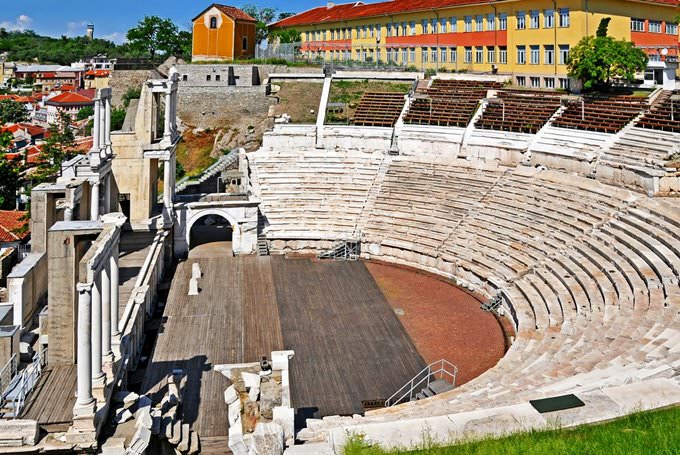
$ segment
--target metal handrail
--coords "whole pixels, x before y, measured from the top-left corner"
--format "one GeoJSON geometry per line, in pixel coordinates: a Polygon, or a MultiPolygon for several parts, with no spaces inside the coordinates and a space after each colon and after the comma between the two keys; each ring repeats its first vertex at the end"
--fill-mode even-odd
{"type": "Polygon", "coordinates": [[[385,407],[394,406],[406,400],[414,397],[414,391],[423,389],[429,386],[432,381],[438,379],[449,379],[454,388],[458,369],[455,365],[444,359],[440,360],[432,363],[426,367],[417,374],[407,383],[385,401],[385,407]]]}
{"type": "Polygon", "coordinates": [[[3,368],[0,371],[0,392],[4,393],[11,383],[13,379],[17,373],[18,363],[18,357],[15,352],[10,358],[3,368]]]}
{"type": "Polygon", "coordinates": [[[30,393],[40,377],[42,373],[43,369],[46,365],[47,355],[47,346],[45,348],[37,352],[34,356],[31,364],[20,373],[17,381],[13,381],[13,383],[18,383],[18,394],[12,399],[14,414],[13,418],[17,419],[20,415],[25,403],[27,397],[30,393]]]}

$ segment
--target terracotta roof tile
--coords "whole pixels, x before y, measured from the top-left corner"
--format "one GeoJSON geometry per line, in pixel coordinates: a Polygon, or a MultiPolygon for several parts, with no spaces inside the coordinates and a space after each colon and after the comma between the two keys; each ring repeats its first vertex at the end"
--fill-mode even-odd
{"type": "Polygon", "coordinates": [[[46,102],[46,104],[51,105],[89,105],[94,103],[93,99],[78,93],[66,92],[49,99],[46,102]]]}
{"type": "Polygon", "coordinates": [[[257,22],[257,20],[244,11],[236,7],[227,5],[216,4],[212,4],[204,10],[191,21],[193,21],[202,16],[205,12],[214,7],[220,10],[220,11],[236,20],[252,22],[257,22]]]}
{"type": "Polygon", "coordinates": [[[28,212],[22,211],[14,211],[0,210],[0,242],[13,242],[22,241],[26,239],[31,235],[28,229],[21,233],[15,232],[27,226],[29,222],[25,218],[28,212]]]}

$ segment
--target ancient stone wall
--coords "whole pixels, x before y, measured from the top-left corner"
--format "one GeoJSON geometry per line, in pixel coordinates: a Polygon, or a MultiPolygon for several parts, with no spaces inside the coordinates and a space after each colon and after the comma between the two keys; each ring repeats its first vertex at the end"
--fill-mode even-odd
{"type": "Polygon", "coordinates": [[[147,70],[113,70],[109,83],[112,90],[112,102],[113,106],[120,106],[122,103],[122,96],[126,93],[129,88],[140,88],[143,82],[151,77],[151,71],[147,70]]]}

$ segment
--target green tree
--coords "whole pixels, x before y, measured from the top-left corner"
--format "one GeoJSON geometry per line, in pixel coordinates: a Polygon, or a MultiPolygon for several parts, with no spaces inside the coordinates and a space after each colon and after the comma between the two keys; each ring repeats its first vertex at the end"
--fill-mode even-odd
{"type": "Polygon", "coordinates": [[[251,16],[257,21],[256,28],[256,44],[267,40],[269,33],[268,25],[277,17],[275,8],[266,7],[260,8],[253,4],[246,4],[241,9],[251,16]]]}
{"type": "Polygon", "coordinates": [[[0,124],[11,123],[17,123],[25,121],[28,119],[28,113],[23,104],[17,102],[9,99],[0,101],[0,124]]]}
{"type": "Polygon", "coordinates": [[[14,137],[9,133],[0,133],[0,209],[7,210],[11,210],[15,208],[17,192],[20,186],[20,167],[14,163],[7,160],[5,156],[14,137]]]}
{"type": "Polygon", "coordinates": [[[129,87],[122,97],[122,103],[124,108],[128,107],[130,103],[130,100],[135,99],[139,99],[141,96],[141,87],[129,87]]]}
{"type": "Polygon", "coordinates": [[[45,142],[41,147],[40,163],[33,179],[38,182],[43,182],[51,179],[60,173],[62,163],[74,155],[74,150],[75,140],[73,132],[70,127],[72,122],[68,114],[61,113],[58,124],[51,125],[49,129],[49,135],[45,142]]]}
{"type": "Polygon", "coordinates": [[[126,108],[113,108],[111,114],[111,131],[117,131],[121,130],[124,123],[125,118],[126,114],[126,108]]]}
{"type": "Polygon", "coordinates": [[[585,37],[571,50],[568,65],[569,75],[581,81],[585,90],[609,88],[615,79],[623,80],[629,82],[633,81],[636,73],[644,70],[648,60],[646,54],[640,49],[635,47],[633,43],[625,40],[616,40],[607,35],[607,28],[610,18],[606,18],[601,21],[596,37],[585,37]]]}
{"type": "MultiPolygon", "coordinates": [[[[158,53],[169,55],[176,52],[181,47],[178,27],[169,19],[156,16],[145,16],[136,26],[128,31],[126,35],[131,49],[150,55],[151,58],[155,58],[158,53]]],[[[183,35],[183,41],[186,42],[187,36],[183,35]]]]}
{"type": "Polygon", "coordinates": [[[270,32],[268,39],[271,43],[275,42],[278,38],[278,42],[282,44],[289,43],[299,43],[301,40],[301,34],[295,29],[275,29],[270,32]]]}
{"type": "Polygon", "coordinates": [[[94,107],[92,106],[85,106],[78,111],[77,115],[77,119],[78,121],[86,119],[91,116],[94,115],[94,107]]]}

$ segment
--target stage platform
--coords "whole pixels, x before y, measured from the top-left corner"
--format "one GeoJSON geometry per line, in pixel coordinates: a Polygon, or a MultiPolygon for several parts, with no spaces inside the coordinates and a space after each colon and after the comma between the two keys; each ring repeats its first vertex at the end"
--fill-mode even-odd
{"type": "Polygon", "coordinates": [[[305,259],[247,256],[234,258],[221,254],[219,246],[204,246],[185,262],[179,264],[176,270],[158,337],[143,383],[141,391],[161,397],[165,392],[165,380],[173,368],[182,368],[188,378],[183,407],[184,419],[203,438],[222,438],[228,434],[227,413],[222,394],[230,382],[219,373],[212,371],[213,365],[259,361],[273,350],[292,349],[296,353],[291,363],[291,389],[293,406],[303,411],[305,417],[319,417],[327,415],[363,413],[362,400],[385,400],[426,365],[369,272],[362,262],[321,262],[305,259]],[[193,262],[198,262],[203,273],[200,296],[186,296],[193,262]]]}

